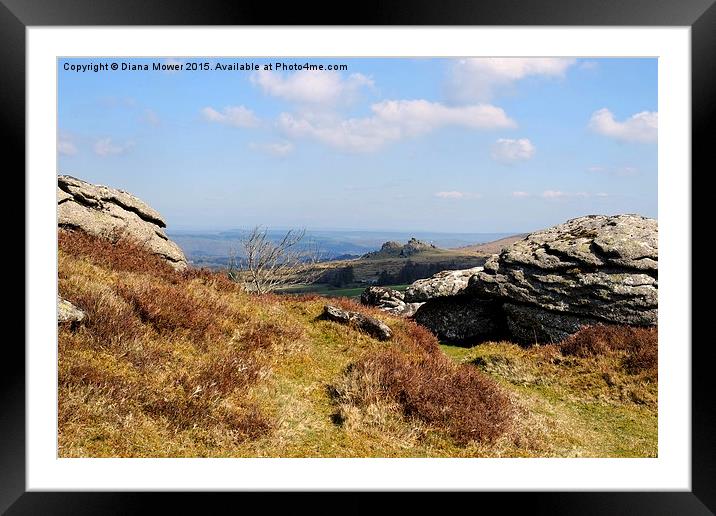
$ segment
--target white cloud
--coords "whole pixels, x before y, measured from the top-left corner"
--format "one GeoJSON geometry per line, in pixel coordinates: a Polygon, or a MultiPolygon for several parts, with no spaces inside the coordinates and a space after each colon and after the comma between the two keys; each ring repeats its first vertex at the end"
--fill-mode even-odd
{"type": "Polygon", "coordinates": [[[511,128],[517,125],[508,117],[502,109],[488,104],[482,104],[452,107],[424,100],[393,100],[374,104],[371,109],[377,117],[386,122],[400,125],[412,134],[430,131],[438,127],[449,125],[461,126],[474,129],[487,128],[511,128]]]}
{"type": "Polygon", "coordinates": [[[238,106],[227,106],[220,112],[211,107],[206,107],[201,110],[201,114],[205,120],[237,127],[248,128],[257,126],[259,122],[258,117],[249,109],[242,105],[238,106]]]}
{"type": "Polygon", "coordinates": [[[134,142],[128,141],[124,143],[119,143],[113,142],[111,138],[108,137],[97,140],[96,141],[93,148],[94,152],[99,156],[105,157],[111,155],[116,155],[125,153],[134,146],[134,142]]]}
{"type": "Polygon", "coordinates": [[[58,154],[65,156],[73,156],[77,154],[78,150],[74,142],[72,137],[66,133],[60,132],[58,136],[57,145],[57,150],[58,154]]]}
{"type": "Polygon", "coordinates": [[[294,145],[290,142],[282,142],[260,143],[252,143],[248,144],[251,149],[281,157],[285,156],[291,153],[294,149],[294,145]]]}
{"type": "Polygon", "coordinates": [[[658,113],[645,111],[637,113],[622,122],[617,121],[614,117],[613,113],[607,108],[603,108],[593,113],[590,120],[589,125],[590,129],[600,134],[623,141],[646,142],[654,142],[657,140],[658,128],[658,113]]]}
{"type": "Polygon", "coordinates": [[[491,157],[495,160],[504,163],[510,163],[527,160],[533,157],[536,150],[536,148],[529,139],[525,138],[519,139],[503,139],[497,140],[492,149],[491,157]]]}
{"type": "Polygon", "coordinates": [[[516,81],[523,79],[529,76],[563,77],[567,69],[577,62],[573,58],[470,58],[457,60],[451,68],[448,86],[450,95],[456,100],[465,101],[486,100],[491,98],[495,93],[497,89],[504,89],[516,81]]]}
{"type": "Polygon", "coordinates": [[[352,74],[345,78],[338,72],[327,71],[303,70],[287,75],[272,71],[260,71],[253,73],[250,77],[250,81],[265,93],[292,102],[314,104],[335,104],[340,100],[351,100],[361,88],[374,86],[373,80],[363,74],[357,73],[352,74]]]}
{"type": "Polygon", "coordinates": [[[452,191],[441,191],[435,193],[434,196],[438,198],[445,199],[451,199],[455,200],[462,199],[471,199],[482,198],[481,194],[477,193],[470,192],[452,191]]]}
{"type": "Polygon", "coordinates": [[[566,197],[568,195],[566,192],[550,190],[547,190],[542,193],[542,197],[549,199],[558,199],[566,197]]]}
{"type": "Polygon", "coordinates": [[[465,197],[465,193],[458,191],[443,191],[441,192],[436,192],[435,195],[436,197],[444,199],[461,199],[465,197]]]}
{"type": "Polygon", "coordinates": [[[278,125],[289,137],[308,137],[338,149],[356,152],[368,152],[377,150],[387,143],[431,132],[445,126],[456,126],[471,129],[491,129],[516,127],[516,123],[508,117],[502,109],[488,104],[481,104],[457,107],[451,107],[424,100],[390,100],[371,105],[373,116],[361,118],[340,119],[330,116],[304,113],[300,118],[286,112],[280,115],[278,125]]]}
{"type": "Polygon", "coordinates": [[[613,175],[620,176],[631,176],[635,175],[639,173],[639,168],[632,166],[610,167],[596,166],[590,166],[587,170],[591,173],[597,173],[613,175]]]}
{"type": "Polygon", "coordinates": [[[591,194],[587,192],[568,192],[551,190],[547,190],[542,193],[542,197],[546,199],[556,199],[577,198],[586,198],[591,196],[591,194]]]}
{"type": "MultiPolygon", "coordinates": [[[[611,196],[605,192],[593,193],[581,191],[577,192],[570,192],[554,190],[546,190],[539,194],[544,199],[554,200],[583,199],[594,197],[603,198],[611,196]]],[[[532,194],[522,191],[512,192],[512,196],[518,198],[523,198],[532,197],[532,194]]]]}

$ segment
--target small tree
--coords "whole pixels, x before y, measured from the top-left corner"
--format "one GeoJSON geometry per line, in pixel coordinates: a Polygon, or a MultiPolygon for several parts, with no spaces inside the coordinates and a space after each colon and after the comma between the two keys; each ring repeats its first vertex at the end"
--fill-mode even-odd
{"type": "Polygon", "coordinates": [[[319,261],[319,252],[314,246],[302,245],[305,235],[305,229],[297,230],[291,229],[278,241],[274,241],[269,238],[267,229],[256,226],[241,243],[244,253],[243,260],[238,260],[234,251],[230,253],[228,274],[232,280],[242,283],[247,290],[258,293],[266,293],[292,285],[314,282],[320,276],[321,271],[316,265],[319,261]]]}

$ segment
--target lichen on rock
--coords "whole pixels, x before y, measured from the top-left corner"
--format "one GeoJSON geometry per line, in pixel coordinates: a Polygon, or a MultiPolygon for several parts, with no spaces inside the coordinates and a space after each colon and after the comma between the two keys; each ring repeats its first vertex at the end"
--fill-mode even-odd
{"type": "MultiPolygon", "coordinates": [[[[481,270],[445,271],[425,280],[418,281],[406,290],[405,299],[426,301],[415,317],[438,335],[446,335],[445,302],[437,303],[438,299],[459,296],[463,299],[490,300],[502,303],[502,314],[505,318],[509,337],[521,342],[556,342],[590,324],[603,323],[639,326],[655,326],[658,318],[658,225],[656,220],[637,215],[627,214],[614,216],[594,215],[576,218],[550,228],[532,233],[490,258],[481,270]]],[[[449,318],[455,324],[466,328],[455,328],[451,333],[457,335],[476,333],[465,329],[476,325],[470,317],[488,317],[488,312],[469,308],[470,303],[451,301],[463,316],[449,318]]]]}
{"type": "Polygon", "coordinates": [[[140,199],[124,191],[100,185],[96,185],[65,175],[59,175],[57,189],[58,227],[74,230],[80,230],[92,235],[107,238],[128,237],[143,244],[149,251],[160,256],[176,269],[181,270],[186,269],[187,261],[180,247],[168,238],[164,231],[167,223],[160,214],[140,199]]]}

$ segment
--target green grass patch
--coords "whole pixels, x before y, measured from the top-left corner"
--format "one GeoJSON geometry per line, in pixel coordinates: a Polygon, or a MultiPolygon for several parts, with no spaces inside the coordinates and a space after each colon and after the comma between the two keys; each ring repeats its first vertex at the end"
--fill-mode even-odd
{"type": "Polygon", "coordinates": [[[591,357],[564,356],[554,347],[540,347],[524,348],[514,344],[502,342],[484,344],[469,348],[441,344],[441,349],[456,362],[470,364],[491,376],[513,395],[525,409],[525,424],[531,420],[533,436],[528,447],[539,456],[612,457],[657,457],[658,450],[657,382],[645,373],[634,374],[623,367],[622,355],[617,352],[591,357]]]}
{"type": "MultiPolygon", "coordinates": [[[[325,284],[314,284],[310,285],[299,285],[282,290],[280,293],[285,294],[315,294],[330,297],[339,297],[358,298],[361,294],[369,285],[350,286],[341,288],[325,284]]],[[[400,291],[404,291],[410,284],[402,284],[400,285],[386,285],[385,287],[400,291]]]]}

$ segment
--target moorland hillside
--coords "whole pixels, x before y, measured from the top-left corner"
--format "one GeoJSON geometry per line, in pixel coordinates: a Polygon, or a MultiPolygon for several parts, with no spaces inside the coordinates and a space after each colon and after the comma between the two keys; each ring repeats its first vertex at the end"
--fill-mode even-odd
{"type": "MultiPolygon", "coordinates": [[[[309,295],[253,294],[221,273],[178,266],[148,241],[110,227],[93,233],[62,217],[58,237],[58,454],[63,457],[460,457],[472,456],[654,457],[657,451],[657,328],[598,322],[547,345],[525,346],[505,340],[465,339],[460,346],[448,345],[416,320],[349,300],[309,295]],[[380,339],[348,320],[344,323],[324,317],[327,305],[379,321],[390,329],[390,338],[380,339]]],[[[72,202],[99,213],[119,209],[138,216],[128,203],[109,200],[103,190],[99,195],[72,202]]]]}

